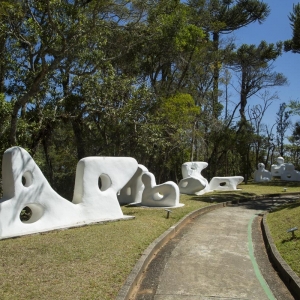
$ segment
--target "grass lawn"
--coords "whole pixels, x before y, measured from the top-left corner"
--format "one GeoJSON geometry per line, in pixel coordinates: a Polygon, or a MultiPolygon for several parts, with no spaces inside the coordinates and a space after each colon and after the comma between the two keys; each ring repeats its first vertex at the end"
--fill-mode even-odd
{"type": "MultiPolygon", "coordinates": [[[[300,230],[300,198],[296,202],[282,206],[267,215],[267,223],[271,233],[272,237],[277,248],[283,258],[300,278],[300,231],[295,231],[296,238],[292,238],[292,234],[286,231],[289,229],[296,227],[300,230]]],[[[243,191],[252,190],[257,185],[257,191],[262,194],[282,192],[285,187],[287,192],[300,192],[300,183],[288,182],[284,184],[280,181],[272,182],[255,185],[242,185],[243,191]]]]}
{"type": "Polygon", "coordinates": [[[299,200],[294,203],[280,207],[276,210],[268,214],[267,219],[267,223],[269,227],[272,237],[277,248],[283,258],[289,265],[300,278],[300,232],[295,230],[295,237],[293,238],[291,233],[286,230],[296,227],[300,230],[300,202],[299,200]]]}
{"type": "MultiPolygon", "coordinates": [[[[125,215],[131,215],[136,217],[131,220],[92,225],[73,229],[56,231],[0,241],[0,296],[0,300],[11,299],[95,299],[114,299],[130,272],[141,255],[151,242],[188,213],[202,207],[209,205],[213,202],[219,202],[243,199],[256,195],[284,192],[282,184],[269,185],[265,184],[242,184],[242,191],[213,193],[200,196],[190,196],[182,195],[180,202],[185,204],[185,206],[173,209],[169,219],[166,219],[166,211],[162,209],[151,209],[123,206],[122,209],[125,215]]],[[[277,218],[286,211],[287,216],[282,218],[289,221],[289,226],[300,226],[299,221],[295,223],[297,212],[300,213],[300,206],[292,209],[286,208],[270,215],[270,225],[272,234],[276,236],[277,227],[275,219],[275,232],[272,228],[273,215],[277,218]]],[[[284,235],[279,243],[285,247],[290,244],[294,245],[290,261],[294,261],[299,264],[299,239],[289,241],[289,235],[285,234],[286,228],[283,224],[284,235]]],[[[288,192],[300,191],[299,185],[287,185],[288,192]]]]}

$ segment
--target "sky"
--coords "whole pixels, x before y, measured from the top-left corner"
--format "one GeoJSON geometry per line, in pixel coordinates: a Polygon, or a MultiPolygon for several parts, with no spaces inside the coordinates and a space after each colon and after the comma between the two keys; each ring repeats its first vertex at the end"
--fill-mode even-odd
{"type": "MultiPolygon", "coordinates": [[[[292,38],[292,30],[288,16],[293,10],[293,4],[297,4],[300,1],[282,0],[266,0],[262,1],[268,4],[271,11],[267,19],[261,24],[257,23],[253,23],[245,27],[235,31],[233,34],[236,46],[243,44],[253,44],[258,45],[263,39],[268,43],[275,43],[279,41],[287,40],[292,38]]],[[[291,100],[300,100],[300,54],[284,52],[273,64],[275,72],[282,73],[287,77],[289,84],[286,86],[269,88],[269,92],[278,94],[279,99],[275,100],[268,109],[263,119],[263,123],[271,127],[275,122],[280,103],[284,102],[288,103],[291,100]]],[[[248,100],[249,105],[261,102],[258,97],[254,96],[248,100]]],[[[290,119],[293,123],[300,120],[300,116],[294,116],[290,119]]],[[[233,99],[239,95],[236,95],[232,94],[233,99]]],[[[272,132],[275,133],[276,129],[275,127],[272,132]]]]}

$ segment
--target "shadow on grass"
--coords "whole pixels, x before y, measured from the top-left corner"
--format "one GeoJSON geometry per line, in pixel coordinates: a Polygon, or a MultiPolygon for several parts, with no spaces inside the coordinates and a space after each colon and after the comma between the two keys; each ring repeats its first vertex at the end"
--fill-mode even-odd
{"type": "Polygon", "coordinates": [[[281,241],[281,245],[282,244],[293,241],[300,241],[300,237],[294,236],[296,237],[290,237],[289,239],[285,239],[281,241]]]}
{"type": "MultiPolygon", "coordinates": [[[[300,187],[300,182],[298,181],[286,181],[278,179],[274,179],[274,180],[267,182],[255,182],[251,181],[247,183],[250,185],[268,186],[273,186],[296,187],[300,187]]],[[[240,184],[243,185],[247,185],[244,183],[240,184]]]]}
{"type": "Polygon", "coordinates": [[[280,211],[284,209],[294,209],[300,207],[300,203],[299,199],[297,200],[296,200],[292,202],[287,203],[272,209],[273,210],[269,213],[272,213],[280,211]]]}
{"type": "Polygon", "coordinates": [[[236,193],[221,191],[223,192],[217,193],[211,193],[198,196],[195,196],[197,195],[191,197],[190,200],[196,201],[200,201],[210,203],[219,203],[223,202],[232,201],[234,202],[242,200],[246,200],[256,195],[253,193],[246,193],[248,192],[240,193],[236,193]]]}

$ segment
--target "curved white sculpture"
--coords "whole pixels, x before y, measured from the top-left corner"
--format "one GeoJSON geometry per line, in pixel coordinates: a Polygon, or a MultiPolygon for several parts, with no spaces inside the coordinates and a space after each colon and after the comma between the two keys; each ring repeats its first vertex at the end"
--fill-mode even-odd
{"type": "Polygon", "coordinates": [[[213,177],[210,182],[208,186],[204,189],[197,193],[195,194],[198,195],[203,195],[203,194],[215,191],[232,191],[237,190],[237,185],[241,183],[244,179],[244,177],[240,176],[233,176],[229,177],[213,177]]]}
{"type": "Polygon", "coordinates": [[[2,166],[2,173],[3,197],[0,201],[0,238],[4,238],[64,228],[72,227],[101,221],[131,218],[123,215],[116,194],[135,173],[138,165],[135,159],[131,158],[99,157],[90,157],[79,161],[77,168],[73,203],[63,198],[53,190],[37,165],[29,154],[23,149],[19,147],[13,147],[4,152],[2,166]],[[21,221],[20,214],[25,207],[31,210],[31,217],[25,221],[21,221]],[[101,189],[98,184],[99,177],[101,182],[101,189]]]}
{"type": "Polygon", "coordinates": [[[271,172],[265,169],[265,165],[263,163],[259,163],[258,165],[258,169],[254,172],[254,181],[257,182],[266,182],[271,180],[272,179],[272,175],[271,172]]]}
{"type": "Polygon", "coordinates": [[[180,207],[184,205],[179,203],[179,197],[180,195],[178,186],[174,182],[170,181],[164,183],[156,186],[156,181],[154,175],[149,172],[145,172],[142,176],[142,180],[145,186],[144,190],[142,194],[142,200],[141,205],[151,207],[180,207]]]}
{"type": "Polygon", "coordinates": [[[244,179],[244,177],[240,176],[233,176],[229,177],[213,177],[209,184],[209,188],[212,192],[214,190],[221,191],[230,191],[237,190],[237,185],[241,183],[244,179]]]}
{"type": "Polygon", "coordinates": [[[284,171],[285,170],[285,166],[284,159],[283,157],[278,157],[277,160],[277,164],[273,164],[271,167],[271,175],[275,177],[280,177],[284,171]]]}
{"type": "Polygon", "coordinates": [[[180,190],[180,193],[185,194],[195,194],[203,189],[208,186],[208,181],[202,176],[201,171],[207,167],[209,163],[205,162],[185,162],[182,166],[182,173],[183,179],[180,181],[178,185],[180,190]]]}
{"type": "Polygon", "coordinates": [[[237,189],[237,185],[245,179],[241,176],[221,177],[213,177],[211,181],[208,183],[207,179],[202,176],[201,171],[208,166],[208,162],[187,162],[182,165],[182,171],[183,179],[179,183],[180,193],[185,194],[192,194],[201,195],[215,190],[226,191],[231,191],[237,189]]]}
{"type": "Polygon", "coordinates": [[[290,181],[300,181],[300,172],[295,170],[295,168],[293,164],[291,163],[286,163],[285,165],[285,169],[281,175],[281,180],[290,181]]]}
{"type": "Polygon", "coordinates": [[[148,169],[144,166],[140,164],[139,164],[136,172],[133,176],[128,182],[120,191],[118,194],[118,199],[120,204],[140,203],[142,200],[142,194],[144,189],[144,185],[142,181],[142,175],[146,172],[148,172],[148,169]]]}

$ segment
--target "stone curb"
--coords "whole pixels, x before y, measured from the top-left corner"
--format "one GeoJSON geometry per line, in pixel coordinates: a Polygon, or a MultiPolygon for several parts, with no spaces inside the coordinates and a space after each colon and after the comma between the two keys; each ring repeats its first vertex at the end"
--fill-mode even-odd
{"type": "Polygon", "coordinates": [[[265,242],[266,249],[271,261],[275,267],[287,287],[296,299],[300,299],[300,279],[294,271],[290,267],[281,256],[278,251],[274,243],[272,238],[267,224],[266,219],[268,213],[265,213],[263,217],[262,224],[262,229],[265,242]]]}
{"type": "Polygon", "coordinates": [[[160,249],[162,247],[180,231],[187,223],[193,219],[198,216],[209,212],[213,210],[221,208],[233,203],[235,201],[231,201],[227,202],[224,202],[208,206],[197,210],[190,213],[178,222],[172,226],[160,236],[150,244],[146,250],[145,250],[127,278],[125,283],[120,290],[115,300],[129,300],[131,295],[135,288],[139,283],[142,278],[144,272],[145,272],[148,265],[153,258],[160,249]]]}

